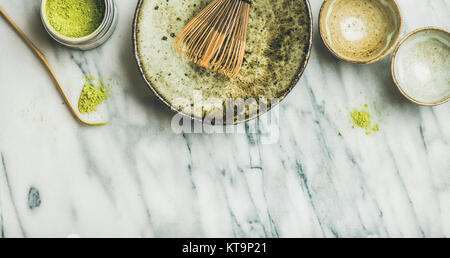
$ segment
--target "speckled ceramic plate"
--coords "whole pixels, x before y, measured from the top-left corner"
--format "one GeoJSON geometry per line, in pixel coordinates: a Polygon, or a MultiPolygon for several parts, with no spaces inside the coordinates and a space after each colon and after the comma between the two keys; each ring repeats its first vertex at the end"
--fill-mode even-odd
{"type": "MultiPolygon", "coordinates": [[[[285,98],[298,82],[308,62],[312,45],[312,19],[311,8],[308,0],[259,0],[254,2],[251,8],[246,53],[244,63],[240,73],[236,78],[230,79],[215,72],[204,69],[179,56],[172,48],[175,35],[211,1],[209,0],[140,0],[136,11],[133,36],[136,57],[140,71],[148,85],[161,100],[174,110],[195,119],[200,119],[213,114],[226,114],[228,99],[253,99],[257,102],[268,102],[268,110],[285,98]]],[[[250,112],[254,108],[248,108],[244,117],[235,113],[233,124],[247,121],[261,115],[262,111],[250,112]]],[[[231,121],[223,119],[225,125],[231,121]]]]}

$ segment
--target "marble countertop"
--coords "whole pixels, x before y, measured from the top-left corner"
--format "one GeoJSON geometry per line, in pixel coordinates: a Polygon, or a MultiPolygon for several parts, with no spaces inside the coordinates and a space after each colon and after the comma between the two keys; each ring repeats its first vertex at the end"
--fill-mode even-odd
{"type": "MultiPolygon", "coordinates": [[[[39,14],[40,0],[0,0],[0,4],[48,58],[71,98],[75,101],[83,84],[83,75],[114,79],[113,96],[103,109],[111,124],[103,127],[90,128],[79,125],[71,116],[42,65],[4,21],[0,18],[0,237],[19,237],[77,236],[86,237],[422,237],[450,237],[450,103],[435,107],[419,107],[407,101],[396,89],[390,76],[390,58],[372,65],[361,66],[340,62],[327,51],[320,39],[316,26],[321,0],[310,0],[313,8],[315,35],[311,60],[299,84],[277,109],[267,115],[280,114],[271,124],[276,130],[269,138],[265,133],[268,126],[263,118],[238,127],[244,130],[229,134],[177,134],[171,128],[172,112],[151,93],[138,73],[132,51],[131,28],[137,0],[118,1],[120,16],[116,32],[104,46],[89,52],[72,51],[53,42],[41,24],[39,14]],[[366,135],[363,129],[353,128],[349,113],[365,104],[381,128],[375,135],[366,135]]],[[[450,0],[398,0],[404,19],[403,35],[417,28],[430,25],[450,29],[450,0]]]]}

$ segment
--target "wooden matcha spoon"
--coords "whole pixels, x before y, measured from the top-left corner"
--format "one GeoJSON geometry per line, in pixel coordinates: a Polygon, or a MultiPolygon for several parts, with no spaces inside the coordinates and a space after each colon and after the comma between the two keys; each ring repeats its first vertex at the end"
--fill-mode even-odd
{"type": "Polygon", "coordinates": [[[108,122],[96,123],[92,123],[84,121],[80,116],[70,101],[67,95],[64,91],[61,85],[57,79],[55,74],[52,69],[44,55],[42,53],[28,38],[13,21],[0,6],[0,13],[5,19],[14,29],[25,42],[35,53],[41,60],[49,72],[65,102],[76,119],[81,123],[88,126],[100,126],[108,124],[108,122]]]}

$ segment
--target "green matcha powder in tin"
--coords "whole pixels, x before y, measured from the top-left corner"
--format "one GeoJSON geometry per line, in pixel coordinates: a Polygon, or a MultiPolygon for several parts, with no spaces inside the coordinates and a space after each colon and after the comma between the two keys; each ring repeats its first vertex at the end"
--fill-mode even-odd
{"type": "Polygon", "coordinates": [[[52,27],[59,33],[65,36],[73,38],[79,38],[87,36],[94,32],[102,23],[105,13],[105,0],[47,0],[46,7],[46,17],[52,27]]]}

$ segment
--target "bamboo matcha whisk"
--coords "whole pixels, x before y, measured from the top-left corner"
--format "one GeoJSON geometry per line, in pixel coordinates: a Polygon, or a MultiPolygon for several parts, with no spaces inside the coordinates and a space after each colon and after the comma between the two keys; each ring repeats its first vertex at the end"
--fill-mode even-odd
{"type": "Polygon", "coordinates": [[[251,3],[250,0],[214,0],[191,21],[187,25],[179,34],[175,40],[174,47],[178,52],[185,55],[192,61],[203,67],[217,71],[231,78],[237,76],[242,66],[245,50],[250,8],[251,3]]]}
{"type": "Polygon", "coordinates": [[[84,121],[78,114],[76,110],[71,103],[68,97],[64,91],[61,85],[57,79],[55,74],[52,69],[44,55],[42,53],[28,38],[13,21],[0,6],[0,13],[5,19],[14,29],[18,34],[25,42],[35,53],[40,59],[48,70],[58,89],[65,102],[76,119],[81,123],[85,125],[92,126],[98,126],[105,125],[109,122],[97,123],[92,123],[84,121]]]}

